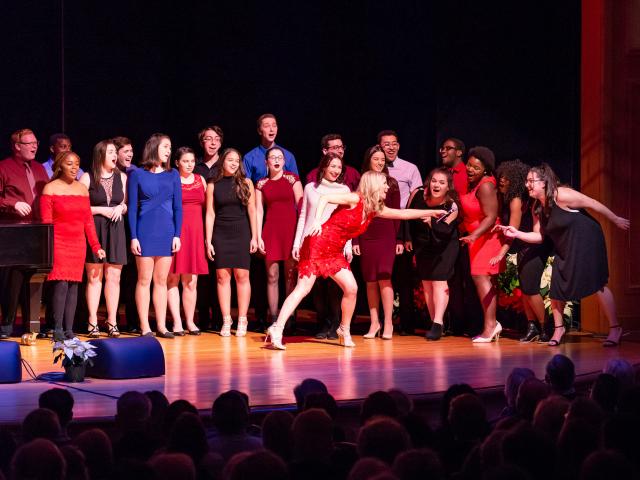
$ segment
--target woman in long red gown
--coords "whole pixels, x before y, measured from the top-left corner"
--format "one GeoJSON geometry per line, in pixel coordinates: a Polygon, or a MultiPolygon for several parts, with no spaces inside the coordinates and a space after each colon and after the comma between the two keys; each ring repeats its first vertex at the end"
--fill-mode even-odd
{"type": "Polygon", "coordinates": [[[299,275],[296,287],[284,302],[276,322],[268,329],[267,338],[271,337],[271,344],[274,348],[284,350],[282,342],[282,333],[287,320],[301,301],[310,291],[318,276],[330,277],[340,286],[343,291],[341,324],[337,332],[345,347],[355,347],[350,335],[350,323],[355,307],[357,292],[357,284],[346,259],[342,252],[347,241],[363,233],[375,216],[392,219],[405,220],[436,217],[444,214],[445,210],[400,210],[387,208],[384,204],[388,188],[386,176],[381,173],[370,171],[363,174],[357,192],[322,196],[317,207],[314,225],[302,244],[298,267],[299,275]],[[329,219],[321,226],[320,219],[328,202],[339,205],[329,219]]]}

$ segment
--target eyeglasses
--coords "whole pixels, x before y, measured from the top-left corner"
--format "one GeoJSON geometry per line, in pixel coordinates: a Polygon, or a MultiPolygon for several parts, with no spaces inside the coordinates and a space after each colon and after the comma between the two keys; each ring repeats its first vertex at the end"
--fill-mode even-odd
{"type": "Polygon", "coordinates": [[[39,141],[34,141],[30,142],[17,142],[18,144],[23,145],[33,146],[37,146],[39,145],[39,141]]]}
{"type": "Polygon", "coordinates": [[[445,146],[441,146],[439,150],[442,151],[444,151],[457,150],[458,148],[454,146],[450,146],[446,145],[445,146]]]}
{"type": "Polygon", "coordinates": [[[269,156],[268,159],[274,161],[280,161],[284,160],[284,156],[280,155],[281,156],[269,156]]]}
{"type": "Polygon", "coordinates": [[[203,142],[207,142],[218,141],[218,142],[220,141],[220,137],[215,137],[207,136],[203,138],[203,142]]]}
{"type": "Polygon", "coordinates": [[[540,179],[526,179],[525,184],[527,185],[531,185],[535,183],[536,182],[544,182],[544,180],[540,179]]]}
{"type": "Polygon", "coordinates": [[[381,144],[381,146],[385,148],[391,147],[395,147],[394,148],[399,146],[399,143],[397,142],[386,142],[381,144]]]}
{"type": "Polygon", "coordinates": [[[327,147],[327,150],[332,151],[340,150],[344,151],[346,150],[346,146],[344,145],[335,145],[333,146],[327,147]]]}

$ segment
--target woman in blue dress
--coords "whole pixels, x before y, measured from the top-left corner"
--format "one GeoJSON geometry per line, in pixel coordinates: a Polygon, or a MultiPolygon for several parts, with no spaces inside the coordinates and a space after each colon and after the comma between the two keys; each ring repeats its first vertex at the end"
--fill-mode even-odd
{"type": "Polygon", "coordinates": [[[182,220],[182,199],[180,178],[178,172],[172,169],[169,161],[171,154],[171,141],[167,135],[156,133],[149,138],[145,145],[140,168],[131,173],[128,184],[129,218],[131,233],[131,251],[135,255],[138,272],[135,297],[140,321],[141,335],[152,336],[148,315],[149,311],[150,285],[153,279],[153,303],[157,326],[156,336],[163,338],[174,338],[173,334],[166,329],[167,279],[172,261],[172,254],[180,249],[180,236],[182,220]]]}

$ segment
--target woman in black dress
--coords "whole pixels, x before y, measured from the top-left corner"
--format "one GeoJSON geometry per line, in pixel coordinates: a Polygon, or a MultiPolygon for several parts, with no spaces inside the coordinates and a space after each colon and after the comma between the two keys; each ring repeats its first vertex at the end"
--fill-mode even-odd
{"type": "Polygon", "coordinates": [[[529,171],[526,182],[529,194],[535,201],[533,211],[533,232],[523,232],[511,226],[497,226],[509,238],[519,239],[531,243],[542,243],[544,234],[553,241],[555,255],[552,271],[550,294],[552,311],[554,319],[554,334],[548,344],[553,347],[559,345],[565,332],[563,313],[566,302],[583,298],[596,292],[601,307],[609,323],[610,333],[602,346],[617,346],[620,342],[622,328],[617,322],[615,303],[612,293],[606,285],[608,281],[608,268],[606,247],[602,230],[598,222],[583,209],[589,208],[602,215],[622,230],[628,230],[630,226],[629,220],[616,215],[608,208],[599,202],[570,188],[558,186],[558,180],[552,169],[546,163],[529,171]]]}
{"type": "Polygon", "coordinates": [[[247,327],[247,314],[251,293],[251,287],[249,279],[250,255],[257,250],[257,231],[255,197],[253,183],[245,177],[239,151],[229,148],[223,152],[218,162],[221,166],[216,169],[208,180],[206,204],[206,245],[209,258],[216,261],[217,286],[218,296],[223,319],[223,324],[220,336],[230,336],[232,323],[231,312],[231,276],[233,272],[237,287],[238,309],[238,321],[236,336],[245,336],[247,327]]]}
{"type": "Polygon", "coordinates": [[[83,174],[79,181],[88,188],[91,209],[98,238],[107,254],[103,264],[88,248],[86,258],[87,285],[86,294],[89,316],[89,336],[95,338],[99,337],[97,315],[104,276],[105,282],[104,292],[107,311],[107,332],[109,336],[116,337],[120,335],[117,325],[117,315],[120,293],[120,281],[122,268],[127,262],[127,253],[125,233],[124,216],[127,210],[126,193],[127,176],[117,168],[117,151],[113,140],[103,140],[94,146],[91,171],[83,174]]]}
{"type": "Polygon", "coordinates": [[[429,340],[439,340],[442,334],[443,318],[449,299],[448,280],[452,277],[459,250],[458,229],[458,197],[453,185],[453,177],[448,168],[436,168],[430,172],[424,187],[414,190],[409,198],[407,209],[444,209],[451,213],[439,220],[432,218],[422,221],[409,221],[407,251],[415,251],[417,271],[421,279],[427,306],[433,325],[425,337],[429,340]]]}

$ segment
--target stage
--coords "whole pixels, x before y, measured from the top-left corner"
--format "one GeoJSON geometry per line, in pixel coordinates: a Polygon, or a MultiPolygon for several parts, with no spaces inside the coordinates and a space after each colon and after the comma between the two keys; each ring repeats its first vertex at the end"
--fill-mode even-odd
{"type": "MultiPolygon", "coordinates": [[[[569,341],[555,348],[540,344],[523,344],[513,339],[503,338],[491,344],[472,344],[468,338],[446,337],[436,343],[417,336],[396,336],[390,341],[379,339],[367,340],[355,335],[356,348],[343,348],[335,341],[321,341],[308,336],[285,337],[286,351],[271,350],[263,344],[264,335],[250,333],[244,338],[229,337],[225,338],[211,332],[198,336],[187,336],[170,340],[160,339],[166,362],[165,377],[124,380],[102,380],[89,378],[81,384],[55,383],[32,380],[24,368],[22,383],[0,385],[0,423],[19,423],[28,412],[37,407],[38,394],[54,386],[68,387],[75,397],[75,419],[112,417],[116,411],[116,397],[129,390],[160,390],[172,401],[181,398],[194,403],[199,409],[208,410],[216,396],[231,388],[248,393],[252,407],[289,405],[295,402],[292,390],[303,378],[314,377],[322,380],[338,401],[362,399],[373,391],[395,387],[414,395],[422,395],[444,391],[450,384],[464,382],[477,389],[501,386],[512,367],[530,367],[539,378],[544,378],[544,365],[556,353],[566,354],[575,362],[577,375],[585,375],[600,371],[608,359],[622,357],[634,364],[640,363],[639,343],[626,341],[619,348],[602,348],[600,340],[584,335],[568,335],[569,341]]],[[[39,340],[35,346],[21,346],[22,356],[38,375],[50,372],[62,372],[60,365],[54,365],[50,340],[39,340]]]]}

